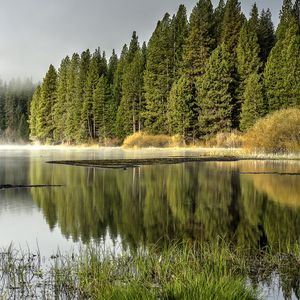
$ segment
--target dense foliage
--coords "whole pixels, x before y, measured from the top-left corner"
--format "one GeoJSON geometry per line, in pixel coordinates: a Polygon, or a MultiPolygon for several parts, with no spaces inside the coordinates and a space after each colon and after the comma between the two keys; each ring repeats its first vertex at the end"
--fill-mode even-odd
{"type": "Polygon", "coordinates": [[[15,142],[28,141],[29,135],[29,130],[28,121],[30,103],[35,87],[31,81],[27,80],[23,81],[14,79],[8,83],[0,82],[0,142],[15,142]]]}
{"type": "Polygon", "coordinates": [[[198,0],[188,20],[186,9],[182,4],[176,14],[172,16],[167,13],[158,23],[148,43],[140,44],[135,31],[129,45],[124,45],[119,59],[114,50],[108,62],[105,55],[98,48],[92,55],[88,49],[80,55],[75,53],[71,58],[67,57],[63,59],[58,71],[51,65],[40,87],[36,89],[31,105],[30,120],[31,140],[46,143],[67,143],[74,144],[90,142],[106,143],[110,140],[122,140],[127,136],[142,131],[152,134],[180,135],[185,142],[190,142],[198,138],[212,136],[219,132],[229,132],[233,130],[247,131],[260,118],[275,110],[300,105],[300,35],[299,4],[297,0],[294,6],[291,0],[284,0],[280,16],[280,22],[275,33],[270,10],[264,10],[260,13],[254,4],[248,21],[241,10],[241,3],[237,0],[220,1],[217,7],[213,7],[211,0],[198,0]]]}

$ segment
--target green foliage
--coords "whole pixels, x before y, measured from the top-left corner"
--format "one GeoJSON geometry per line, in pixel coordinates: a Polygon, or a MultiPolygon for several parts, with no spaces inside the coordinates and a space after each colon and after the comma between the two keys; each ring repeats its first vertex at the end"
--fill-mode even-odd
{"type": "Polygon", "coordinates": [[[269,104],[269,110],[273,111],[295,105],[299,105],[299,96],[300,68],[299,60],[298,59],[300,51],[300,38],[298,26],[292,19],[289,29],[286,32],[284,38],[278,40],[271,52],[265,68],[264,77],[266,92],[269,104]]]}
{"type": "Polygon", "coordinates": [[[214,35],[213,38],[215,42],[215,45],[219,45],[221,42],[221,38],[223,27],[223,22],[225,11],[225,4],[224,0],[220,0],[218,5],[215,10],[213,16],[213,31],[214,35]]]}
{"type": "Polygon", "coordinates": [[[122,92],[122,99],[118,110],[117,119],[117,128],[118,136],[123,138],[142,129],[142,115],[144,107],[143,89],[143,85],[144,63],[142,53],[140,49],[137,50],[132,61],[126,65],[125,70],[123,77],[122,92]]]}
{"type": "Polygon", "coordinates": [[[187,13],[186,9],[184,5],[180,5],[176,15],[173,17],[171,25],[171,29],[173,32],[173,63],[174,65],[173,70],[173,74],[174,78],[178,79],[179,78],[181,73],[182,73],[183,61],[183,52],[186,39],[188,32],[188,26],[187,13]]]}
{"type": "Polygon", "coordinates": [[[199,112],[199,130],[204,135],[212,135],[222,131],[229,131],[232,127],[232,110],[233,112],[231,90],[232,80],[230,74],[229,54],[223,44],[213,51],[213,53],[207,65],[205,75],[198,80],[197,85],[199,112]]]}
{"type": "Polygon", "coordinates": [[[263,86],[261,76],[256,73],[252,73],[248,78],[245,83],[246,84],[243,96],[244,100],[242,106],[240,130],[245,131],[254,125],[257,120],[262,117],[267,113],[267,105],[265,101],[263,86]]]}
{"type": "Polygon", "coordinates": [[[46,143],[52,143],[54,140],[54,135],[53,135],[55,127],[53,112],[53,108],[57,98],[57,73],[53,65],[50,65],[49,69],[45,77],[41,87],[41,94],[39,107],[38,112],[36,118],[36,135],[39,141],[46,143]]]}
{"type": "Polygon", "coordinates": [[[41,98],[41,88],[42,87],[38,86],[35,91],[32,98],[31,102],[29,119],[30,139],[34,141],[35,140],[37,139],[37,120],[41,98]]]}
{"type": "Polygon", "coordinates": [[[213,35],[213,8],[212,4],[210,0],[199,0],[192,12],[190,19],[189,29],[189,33],[184,50],[184,60],[185,74],[192,77],[200,76],[204,74],[206,62],[207,62],[209,58],[214,44],[213,35]]]}
{"type": "Polygon", "coordinates": [[[230,54],[230,63],[232,68],[234,68],[236,64],[236,48],[238,43],[240,31],[245,20],[245,18],[241,11],[241,3],[237,0],[228,0],[226,4],[223,24],[222,29],[221,41],[225,46],[230,54]]]}
{"type": "Polygon", "coordinates": [[[291,19],[295,18],[294,12],[293,11],[293,7],[292,0],[283,0],[283,3],[282,8],[280,12],[280,22],[277,28],[276,32],[276,36],[277,40],[284,39],[286,32],[290,26],[291,19]]]}
{"type": "Polygon", "coordinates": [[[79,99],[78,90],[79,79],[80,69],[80,63],[81,63],[79,55],[75,52],[72,56],[70,64],[67,75],[67,84],[66,103],[63,104],[66,108],[66,112],[65,127],[64,134],[66,142],[70,143],[74,143],[76,140],[76,133],[78,130],[78,126],[80,118],[81,105],[78,100],[79,99]]]}
{"type": "Polygon", "coordinates": [[[275,41],[274,26],[272,22],[272,17],[270,9],[266,10],[268,11],[262,10],[259,20],[258,33],[257,31],[258,40],[260,47],[260,55],[261,59],[265,64],[266,62],[268,57],[273,47],[274,47],[275,41]]]}
{"type": "Polygon", "coordinates": [[[144,80],[144,84],[146,104],[146,110],[144,114],[145,120],[145,129],[151,133],[166,133],[167,129],[165,125],[167,120],[166,116],[167,108],[167,100],[173,81],[173,68],[174,70],[173,51],[171,23],[169,14],[166,14],[162,20],[158,22],[157,26],[149,42],[147,52],[147,62],[144,80]]]}
{"type": "Polygon", "coordinates": [[[241,30],[238,44],[237,49],[237,70],[239,77],[239,86],[237,91],[238,93],[238,100],[235,104],[235,112],[240,115],[241,109],[245,101],[245,92],[247,81],[250,75],[254,73],[256,74],[260,72],[262,66],[259,55],[260,53],[260,49],[258,43],[258,39],[255,31],[251,30],[252,26],[250,20],[248,24],[244,24],[241,30]]]}
{"type": "Polygon", "coordinates": [[[177,134],[181,136],[183,140],[187,140],[190,129],[193,127],[193,123],[192,106],[193,102],[191,90],[192,83],[191,80],[184,76],[182,76],[177,82],[173,84],[170,94],[168,105],[168,121],[169,131],[172,135],[177,134]]]}
{"type": "MultiPolygon", "coordinates": [[[[276,34],[276,44],[270,9],[259,12],[256,4],[253,5],[248,22],[243,14],[239,0],[220,1],[214,11],[211,0],[199,0],[192,11],[189,23],[185,5],[180,5],[176,14],[171,17],[168,13],[158,22],[147,46],[145,41],[141,49],[136,31],[133,32],[129,47],[124,45],[119,59],[114,49],[108,63],[105,54],[98,49],[91,55],[89,50],[84,51],[80,56],[75,52],[70,61],[69,57],[63,59],[57,74],[50,68],[44,80],[32,100],[29,123],[31,139],[42,142],[78,144],[92,142],[104,142],[108,139],[122,140],[127,136],[142,130],[151,134],[180,134],[186,141],[224,131],[246,129],[259,117],[267,113],[281,108],[300,105],[300,65],[299,61],[300,49],[299,21],[300,1],[284,0],[280,16],[280,22],[276,34]],[[267,97],[268,107],[261,108],[267,97]],[[259,77],[263,72],[263,85],[259,77]],[[250,120],[251,113],[254,117],[250,120]]],[[[0,85],[0,134],[23,135],[28,136],[28,126],[24,120],[28,118],[30,100],[18,101],[13,93],[4,92],[6,87],[0,85]]]]}
{"type": "Polygon", "coordinates": [[[54,125],[55,129],[53,135],[54,141],[62,142],[65,138],[65,129],[67,113],[67,106],[66,104],[68,100],[67,98],[68,92],[68,76],[70,64],[70,60],[68,56],[62,60],[60,67],[58,71],[57,84],[57,91],[56,100],[53,106],[52,110],[54,125]]]}

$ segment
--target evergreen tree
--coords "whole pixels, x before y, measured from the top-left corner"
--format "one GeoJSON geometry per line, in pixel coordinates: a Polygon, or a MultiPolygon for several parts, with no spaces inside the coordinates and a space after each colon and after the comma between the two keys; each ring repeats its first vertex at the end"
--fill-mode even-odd
{"type": "Polygon", "coordinates": [[[35,140],[36,140],[38,135],[37,130],[37,122],[38,114],[40,109],[41,95],[41,88],[42,87],[38,86],[35,91],[33,95],[30,107],[29,123],[30,135],[30,139],[34,141],[35,140]]]}
{"type": "Polygon", "coordinates": [[[108,137],[108,133],[107,122],[109,118],[107,107],[111,96],[110,91],[110,89],[106,78],[102,75],[99,80],[94,91],[93,96],[93,106],[92,108],[94,120],[93,121],[95,125],[96,130],[96,136],[100,139],[98,140],[103,140],[108,137]]]}
{"type": "Polygon", "coordinates": [[[246,23],[242,27],[237,48],[237,68],[239,79],[238,95],[237,96],[238,98],[235,104],[237,114],[240,114],[242,105],[245,100],[245,88],[248,79],[251,74],[255,73],[259,73],[262,65],[259,57],[260,49],[258,43],[258,39],[255,31],[253,31],[253,25],[250,23],[246,23]]]}
{"type": "Polygon", "coordinates": [[[85,50],[87,51],[82,52],[80,59],[79,72],[78,79],[77,77],[76,84],[76,90],[75,107],[74,111],[76,112],[73,117],[73,124],[76,124],[77,128],[75,135],[76,144],[77,143],[84,142],[85,134],[85,124],[81,122],[84,121],[82,118],[83,100],[86,87],[88,74],[91,62],[91,55],[89,50],[85,50]]]}
{"type": "Polygon", "coordinates": [[[254,125],[257,120],[262,117],[267,113],[267,107],[264,96],[263,85],[261,80],[261,76],[256,73],[252,73],[248,78],[246,82],[245,90],[243,95],[244,101],[242,105],[242,109],[240,127],[241,131],[245,131],[254,125]]]}
{"type": "Polygon", "coordinates": [[[214,22],[213,29],[213,36],[215,43],[214,48],[215,48],[220,44],[224,17],[225,11],[225,4],[224,0],[220,0],[218,5],[214,11],[213,18],[213,24],[214,22]]]}
{"type": "Polygon", "coordinates": [[[55,129],[54,130],[54,142],[62,142],[64,139],[66,121],[67,109],[66,102],[67,104],[67,97],[68,89],[67,85],[68,81],[68,75],[70,64],[70,60],[68,56],[62,60],[60,67],[58,71],[57,84],[57,93],[56,100],[53,107],[53,117],[55,129]]]}
{"type": "Polygon", "coordinates": [[[114,77],[118,66],[118,58],[117,53],[116,55],[114,48],[111,56],[109,60],[108,69],[108,74],[107,76],[108,82],[111,86],[112,85],[114,81],[114,77]]]}
{"type": "Polygon", "coordinates": [[[221,41],[226,50],[229,55],[228,60],[232,81],[231,89],[232,103],[233,104],[232,111],[232,120],[231,120],[233,128],[238,128],[239,126],[240,107],[239,94],[239,78],[237,69],[238,65],[237,58],[237,49],[238,43],[240,36],[240,31],[245,21],[245,18],[241,11],[241,3],[237,0],[228,0],[226,4],[222,32],[221,41]]]}
{"type": "Polygon", "coordinates": [[[185,142],[186,141],[193,125],[193,119],[191,103],[192,103],[192,96],[190,92],[190,81],[187,77],[183,76],[177,81],[179,82],[174,83],[172,88],[170,94],[168,105],[168,118],[169,134],[179,134],[185,142]]]}
{"type": "Polygon", "coordinates": [[[202,76],[204,73],[206,63],[209,58],[214,44],[213,35],[213,8],[212,4],[210,0],[200,0],[196,5],[193,10],[190,19],[189,34],[186,43],[184,51],[184,60],[185,74],[189,76],[194,78],[198,76],[202,76]]]}
{"type": "Polygon", "coordinates": [[[271,11],[268,9],[267,11],[263,10],[260,16],[258,30],[258,40],[260,47],[260,56],[263,63],[266,63],[268,57],[273,47],[274,47],[275,41],[274,24],[273,26],[271,11]]]}
{"type": "Polygon", "coordinates": [[[289,27],[285,33],[285,37],[278,40],[271,52],[266,65],[264,75],[264,82],[270,111],[273,111],[299,103],[299,90],[298,92],[300,81],[299,72],[300,68],[298,59],[300,54],[299,35],[299,28],[294,18],[291,18],[289,27]]]}
{"type": "Polygon", "coordinates": [[[300,26],[300,0],[296,0],[294,6],[294,13],[299,26],[300,26]]]}
{"type": "Polygon", "coordinates": [[[37,116],[37,125],[36,129],[37,129],[36,133],[38,140],[44,143],[48,141],[52,143],[54,139],[53,134],[55,126],[53,115],[53,107],[56,101],[57,89],[57,73],[53,65],[50,65],[49,69],[43,81],[41,88],[41,94],[40,103],[37,116]]]}
{"type": "Polygon", "coordinates": [[[78,130],[79,119],[79,115],[81,108],[77,103],[77,96],[78,98],[77,91],[78,93],[77,87],[79,76],[80,61],[80,57],[76,52],[72,56],[70,63],[70,67],[68,68],[67,79],[67,85],[66,83],[67,91],[67,96],[65,105],[66,109],[65,130],[64,134],[65,138],[68,143],[74,143],[76,140],[76,134],[78,130]]]}
{"type": "Polygon", "coordinates": [[[173,73],[173,77],[177,79],[179,78],[181,72],[183,60],[183,52],[185,41],[187,37],[188,31],[188,24],[186,8],[184,5],[180,5],[176,15],[173,17],[171,26],[173,31],[173,65],[174,69],[173,73]]]}
{"type": "Polygon", "coordinates": [[[142,53],[138,49],[132,62],[126,66],[123,78],[123,84],[122,89],[123,93],[121,102],[119,108],[117,117],[117,121],[118,131],[120,137],[124,137],[131,134],[141,130],[142,124],[141,116],[143,112],[143,80],[144,66],[142,53]]]}
{"type": "Polygon", "coordinates": [[[228,0],[226,4],[223,24],[222,25],[222,30],[221,41],[225,46],[230,54],[230,59],[229,63],[231,64],[231,68],[234,68],[236,64],[236,49],[238,42],[241,28],[245,20],[245,18],[241,11],[241,3],[237,0],[228,0]]]}
{"type": "Polygon", "coordinates": [[[280,12],[280,21],[276,31],[276,36],[277,40],[284,39],[286,32],[290,26],[291,19],[296,17],[295,16],[294,14],[292,0],[283,0],[283,3],[282,8],[280,12]]]}
{"type": "Polygon", "coordinates": [[[205,75],[199,78],[197,84],[197,88],[199,111],[199,130],[202,135],[212,135],[222,131],[229,131],[232,127],[232,114],[233,108],[231,90],[232,81],[230,69],[230,55],[227,51],[226,45],[222,44],[212,53],[206,68],[205,75]]]}
{"type": "Polygon", "coordinates": [[[144,114],[146,130],[151,133],[166,133],[167,129],[165,125],[167,120],[166,116],[167,106],[167,101],[171,87],[173,83],[173,61],[172,59],[173,55],[171,23],[169,14],[166,14],[161,22],[160,20],[149,42],[147,52],[147,66],[146,68],[144,82],[146,105],[146,110],[144,114]]]}
{"type": "Polygon", "coordinates": [[[248,23],[249,30],[258,35],[259,27],[259,13],[258,8],[255,2],[254,5],[253,5],[250,13],[250,17],[248,23]]]}
{"type": "Polygon", "coordinates": [[[94,122],[93,123],[94,117],[92,112],[93,100],[93,94],[100,77],[101,56],[99,52],[100,51],[96,51],[93,56],[91,60],[86,83],[84,91],[83,103],[81,113],[81,137],[84,139],[94,139],[96,136],[96,128],[94,122]]]}

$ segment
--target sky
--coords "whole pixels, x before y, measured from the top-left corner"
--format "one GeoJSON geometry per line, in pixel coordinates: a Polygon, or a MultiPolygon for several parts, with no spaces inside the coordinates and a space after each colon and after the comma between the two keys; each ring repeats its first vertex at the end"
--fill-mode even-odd
{"type": "MultiPolygon", "coordinates": [[[[50,64],[58,67],[62,58],[75,52],[80,53],[89,47],[92,51],[99,46],[110,56],[112,49],[116,49],[118,54],[125,43],[129,43],[133,30],[137,31],[140,41],[148,41],[155,28],[157,21],[167,12],[174,14],[180,4],[184,4],[190,13],[197,0],[83,0],[0,0],[1,5],[0,14],[0,78],[8,80],[14,77],[23,78],[32,78],[33,82],[41,81],[50,64]]],[[[259,8],[270,8],[273,14],[273,21],[277,26],[279,13],[283,0],[256,0],[259,8]]],[[[255,0],[246,0],[241,0],[243,10],[247,17],[255,0]]],[[[217,4],[218,0],[213,0],[213,5],[217,4]]]]}

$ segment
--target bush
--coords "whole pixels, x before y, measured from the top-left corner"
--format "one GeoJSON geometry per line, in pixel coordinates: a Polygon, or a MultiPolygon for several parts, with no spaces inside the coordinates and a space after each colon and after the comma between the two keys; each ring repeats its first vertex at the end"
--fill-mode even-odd
{"type": "Polygon", "coordinates": [[[234,131],[230,132],[221,132],[212,137],[208,138],[204,143],[204,146],[207,147],[226,148],[240,148],[242,145],[242,135],[237,131],[234,131]]]}
{"type": "Polygon", "coordinates": [[[158,147],[162,147],[160,148],[169,147],[176,147],[182,145],[182,143],[180,137],[178,136],[158,135],[149,135],[142,132],[138,132],[128,137],[124,140],[123,147],[128,148],[137,148],[158,147]]]}
{"type": "Polygon", "coordinates": [[[294,108],[290,108],[275,112],[262,119],[258,120],[256,124],[245,134],[244,144],[245,148],[254,151],[261,151],[271,153],[275,153],[300,152],[300,109],[294,108]]]}

